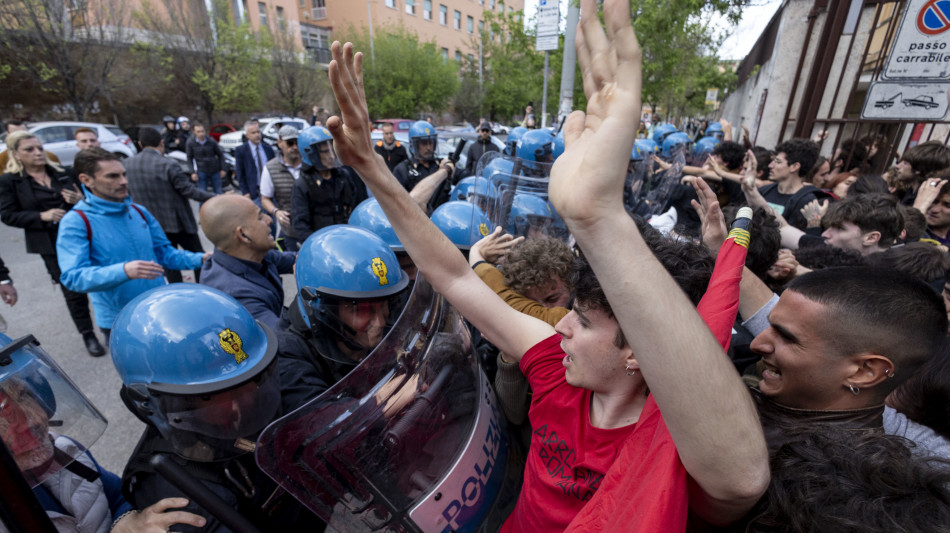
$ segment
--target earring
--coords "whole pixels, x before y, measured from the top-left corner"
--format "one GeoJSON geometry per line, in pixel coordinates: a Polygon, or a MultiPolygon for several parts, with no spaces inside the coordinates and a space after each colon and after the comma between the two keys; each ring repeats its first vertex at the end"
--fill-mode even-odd
{"type": "Polygon", "coordinates": [[[859,395],[860,393],[860,389],[853,384],[849,383],[848,385],[851,392],[855,395],[859,395]]]}
{"type": "Polygon", "coordinates": [[[889,378],[891,378],[895,377],[896,373],[892,373],[891,369],[885,369],[884,371],[885,375],[889,378]]]}
{"type": "Polygon", "coordinates": [[[630,365],[625,365],[626,374],[629,376],[634,376],[637,372],[637,370],[636,369],[632,369],[628,366],[630,365]]]}

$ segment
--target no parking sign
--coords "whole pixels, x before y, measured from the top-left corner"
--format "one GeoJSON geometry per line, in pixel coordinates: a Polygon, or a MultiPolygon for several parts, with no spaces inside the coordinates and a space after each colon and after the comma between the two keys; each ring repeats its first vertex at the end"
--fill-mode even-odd
{"type": "Polygon", "coordinates": [[[950,78],[950,0],[909,0],[904,13],[883,73],[885,79],[945,80],[950,78]]]}

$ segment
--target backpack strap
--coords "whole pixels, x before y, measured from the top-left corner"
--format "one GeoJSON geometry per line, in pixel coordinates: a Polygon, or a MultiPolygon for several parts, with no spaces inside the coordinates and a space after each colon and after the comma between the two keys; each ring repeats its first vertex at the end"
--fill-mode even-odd
{"type": "Polygon", "coordinates": [[[136,204],[132,203],[133,204],[130,204],[132,208],[134,208],[137,213],[139,214],[143,221],[148,222],[142,211],[136,204]]]}
{"type": "Polygon", "coordinates": [[[92,232],[91,225],[86,214],[82,210],[78,209],[73,209],[74,212],[77,212],[82,219],[85,225],[87,234],[87,239],[91,245],[92,237],[92,232]]]}

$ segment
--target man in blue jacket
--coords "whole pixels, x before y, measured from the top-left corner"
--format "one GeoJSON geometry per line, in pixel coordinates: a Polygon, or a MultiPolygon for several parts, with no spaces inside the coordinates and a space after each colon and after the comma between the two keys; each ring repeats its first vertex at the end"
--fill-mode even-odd
{"type": "Polygon", "coordinates": [[[249,121],[244,124],[244,130],[247,141],[235,150],[235,171],[242,194],[259,206],[261,202],[259,189],[260,183],[260,176],[267,162],[275,156],[273,148],[266,143],[262,142],[262,135],[257,121],[249,121]]]}
{"type": "Polygon", "coordinates": [[[233,195],[223,195],[211,199],[201,207],[200,221],[206,235],[216,247],[212,256],[203,266],[200,283],[215,288],[232,296],[242,304],[255,319],[275,330],[283,310],[284,294],[280,274],[292,274],[296,256],[296,252],[279,252],[270,227],[273,219],[251,201],[241,196],[233,195]]]}
{"type": "Polygon", "coordinates": [[[73,291],[90,293],[97,324],[108,340],[113,321],[123,306],[138,295],[150,289],[164,284],[163,267],[178,270],[194,270],[200,268],[203,258],[211,255],[179,250],[171,245],[157,220],[143,207],[130,201],[125,170],[118,157],[98,147],[79,152],[75,159],[74,168],[83,186],[85,197],[60,221],[57,242],[57,252],[63,286],[73,291]]]}

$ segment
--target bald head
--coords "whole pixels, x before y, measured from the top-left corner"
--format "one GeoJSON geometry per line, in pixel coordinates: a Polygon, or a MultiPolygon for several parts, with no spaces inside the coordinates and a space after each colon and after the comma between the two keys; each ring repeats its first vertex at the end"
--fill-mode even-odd
{"type": "Polygon", "coordinates": [[[205,234],[215,247],[225,252],[229,252],[237,243],[234,230],[239,226],[244,225],[249,218],[254,216],[260,210],[251,200],[240,195],[232,194],[215,196],[204,203],[200,211],[200,224],[205,234]]]}

